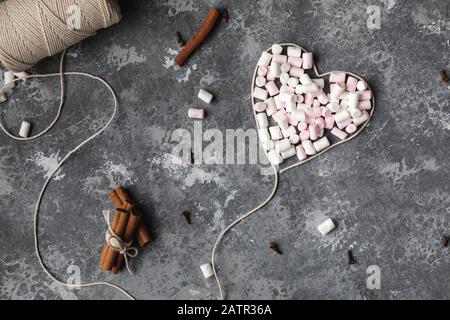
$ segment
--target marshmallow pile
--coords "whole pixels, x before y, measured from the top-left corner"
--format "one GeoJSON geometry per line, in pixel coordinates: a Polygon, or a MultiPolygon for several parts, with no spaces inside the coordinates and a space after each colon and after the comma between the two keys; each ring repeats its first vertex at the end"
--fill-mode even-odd
{"type": "Polygon", "coordinates": [[[263,52],[258,62],[257,72],[253,86],[254,109],[256,116],[260,139],[270,161],[274,165],[279,165],[286,159],[296,156],[302,161],[330,147],[330,139],[326,136],[328,132],[342,141],[358,131],[358,127],[367,122],[370,117],[369,113],[372,108],[372,94],[365,81],[343,72],[331,72],[328,83],[322,78],[312,78],[305,70],[312,70],[314,66],[313,56],[312,52],[303,52],[300,47],[292,46],[284,47],[275,43],[269,52],[263,52]],[[326,85],[329,89],[328,93],[324,92],[326,85]]]}

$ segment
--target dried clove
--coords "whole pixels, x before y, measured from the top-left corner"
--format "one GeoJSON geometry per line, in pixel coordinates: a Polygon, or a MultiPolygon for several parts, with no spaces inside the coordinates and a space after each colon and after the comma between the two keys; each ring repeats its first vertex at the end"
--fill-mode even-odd
{"type": "Polygon", "coordinates": [[[187,211],[183,211],[182,214],[182,216],[186,221],[190,226],[191,224],[191,213],[187,211]]]}
{"type": "Polygon", "coordinates": [[[282,255],[282,253],[277,244],[271,241],[268,244],[268,248],[275,252],[276,253],[280,255],[282,255]]]}
{"type": "Polygon", "coordinates": [[[227,23],[229,20],[229,12],[227,8],[224,8],[223,11],[223,16],[222,18],[223,22],[227,23]]]}
{"type": "Polygon", "coordinates": [[[442,69],[439,74],[439,78],[441,82],[446,83],[450,82],[449,81],[449,79],[447,75],[445,70],[443,69],[442,69]]]}
{"type": "Polygon", "coordinates": [[[347,250],[346,255],[346,261],[348,265],[351,265],[355,263],[352,251],[351,250],[347,250]]]}
{"type": "Polygon", "coordinates": [[[176,40],[180,47],[183,47],[185,44],[185,42],[180,32],[178,30],[176,33],[176,40]]]}
{"type": "Polygon", "coordinates": [[[441,239],[443,247],[446,247],[444,248],[448,247],[449,243],[449,236],[445,235],[443,235],[441,239]]]}

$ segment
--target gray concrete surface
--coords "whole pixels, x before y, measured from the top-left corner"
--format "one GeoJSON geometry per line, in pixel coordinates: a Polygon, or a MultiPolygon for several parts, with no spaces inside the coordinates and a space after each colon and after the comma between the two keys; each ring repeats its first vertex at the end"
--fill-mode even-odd
{"type": "MultiPolygon", "coordinates": [[[[212,244],[221,229],[242,212],[257,205],[271,192],[273,177],[261,175],[264,164],[231,165],[179,165],[173,162],[171,136],[175,129],[183,128],[193,132],[194,125],[186,116],[188,106],[203,106],[195,96],[199,88],[204,87],[216,94],[216,100],[210,107],[202,129],[248,129],[254,127],[249,94],[249,79],[260,52],[275,42],[296,42],[315,52],[320,70],[344,69],[365,77],[373,86],[377,100],[377,109],[370,127],[358,138],[283,176],[276,196],[268,206],[233,230],[222,245],[217,258],[228,299],[450,299],[450,252],[439,244],[441,234],[450,233],[449,156],[450,121],[449,88],[437,80],[440,67],[450,68],[450,1],[355,0],[273,1],[217,1],[213,4],[229,7],[230,22],[219,25],[213,34],[183,69],[176,68],[170,63],[176,51],[175,31],[180,30],[186,37],[196,29],[211,2],[198,0],[142,1],[122,1],[124,18],[121,23],[72,48],[68,54],[67,69],[91,72],[102,76],[112,84],[120,97],[120,112],[111,129],[79,152],[60,172],[45,196],[39,224],[42,251],[47,265],[58,278],[65,280],[79,267],[82,282],[108,280],[123,286],[140,299],[215,299],[219,294],[213,280],[204,281],[198,266],[209,260],[212,244]],[[156,240],[133,261],[136,276],[104,274],[98,267],[98,254],[104,230],[101,209],[112,208],[105,193],[118,184],[127,186],[142,210],[156,240]],[[381,30],[371,30],[366,26],[368,4],[381,7],[381,30]],[[366,267],[377,264],[381,271],[381,290],[368,290],[366,267]],[[319,235],[315,227],[326,216],[334,218],[340,227],[326,238],[319,235]],[[277,257],[265,247],[269,239],[278,242],[285,255],[277,257]],[[352,247],[357,263],[351,266],[345,264],[344,253],[352,247]],[[184,210],[192,210],[193,226],[186,225],[179,215],[184,210]]],[[[62,118],[51,132],[37,141],[18,143],[0,134],[0,299],[123,299],[121,294],[109,288],[67,290],[52,283],[40,269],[33,251],[32,224],[33,207],[46,175],[63,155],[105,122],[111,111],[110,100],[104,89],[92,81],[67,78],[67,99],[62,118]]],[[[35,133],[49,123],[57,108],[58,84],[56,80],[28,81],[14,90],[10,104],[2,106],[2,117],[9,128],[17,131],[23,118],[32,119],[35,133]]],[[[58,58],[51,58],[33,68],[32,73],[57,71],[58,58]]]]}

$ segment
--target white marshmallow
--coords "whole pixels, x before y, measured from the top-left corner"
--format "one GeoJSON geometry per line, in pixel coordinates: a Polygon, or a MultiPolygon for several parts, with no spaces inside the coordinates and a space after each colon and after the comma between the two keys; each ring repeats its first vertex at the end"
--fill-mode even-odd
{"type": "Polygon", "coordinates": [[[214,276],[214,272],[211,264],[209,263],[206,264],[202,265],[201,264],[200,268],[202,272],[205,279],[206,279],[210,278],[214,276]]]}
{"type": "Polygon", "coordinates": [[[270,135],[272,140],[279,140],[283,138],[282,132],[279,126],[274,126],[269,128],[270,135]]]}
{"type": "Polygon", "coordinates": [[[287,150],[283,152],[281,152],[281,156],[283,159],[287,159],[296,155],[296,150],[294,146],[290,146],[292,147],[287,150]]]}
{"type": "Polygon", "coordinates": [[[290,78],[290,75],[288,73],[284,72],[282,72],[280,76],[280,82],[285,85],[287,85],[290,78]]]}
{"type": "Polygon", "coordinates": [[[15,77],[14,72],[10,71],[5,71],[4,74],[4,83],[6,88],[9,89],[13,89],[15,86],[15,77]]]}
{"type": "Polygon", "coordinates": [[[273,164],[271,165],[278,165],[282,163],[283,161],[283,159],[279,153],[274,149],[273,149],[269,151],[268,156],[269,161],[273,164]]]}
{"type": "Polygon", "coordinates": [[[263,142],[263,143],[271,140],[271,137],[269,132],[267,128],[260,128],[258,131],[261,142],[263,142]]]}
{"type": "Polygon", "coordinates": [[[285,102],[285,103],[289,101],[294,102],[295,102],[296,98],[294,94],[288,91],[282,91],[279,96],[281,102],[285,102]]]}
{"type": "Polygon", "coordinates": [[[260,128],[267,128],[268,126],[268,121],[266,113],[258,113],[256,116],[259,127],[260,128]]]}
{"type": "Polygon", "coordinates": [[[287,129],[282,132],[286,139],[287,138],[288,138],[292,136],[297,134],[297,132],[294,126],[290,125],[292,126],[287,127],[289,128],[287,129]]]}
{"type": "Polygon", "coordinates": [[[353,118],[353,123],[357,126],[361,125],[369,119],[369,115],[367,111],[363,111],[361,116],[357,118],[353,118]]]}
{"type": "Polygon", "coordinates": [[[272,47],[272,52],[273,54],[277,54],[278,55],[282,53],[283,49],[283,47],[281,45],[277,44],[273,44],[272,47]]]}
{"type": "Polygon", "coordinates": [[[339,104],[335,102],[332,102],[328,104],[327,107],[331,112],[335,113],[339,111],[340,110],[340,106],[339,104]]]}
{"type": "Polygon", "coordinates": [[[360,109],[356,108],[349,108],[348,111],[350,114],[352,118],[358,118],[362,116],[362,111],[360,109]]]}
{"type": "Polygon", "coordinates": [[[287,48],[287,55],[290,57],[296,57],[300,58],[302,54],[302,52],[301,48],[297,47],[295,47],[291,46],[287,48]]]}
{"type": "Polygon", "coordinates": [[[268,96],[268,91],[259,87],[256,87],[254,88],[253,97],[261,100],[267,100],[268,96]]]}
{"type": "Polygon", "coordinates": [[[349,92],[347,96],[348,102],[348,107],[351,108],[357,108],[359,103],[359,94],[356,92],[349,92]]]}
{"type": "Polygon", "coordinates": [[[23,121],[20,129],[19,136],[23,138],[28,138],[30,132],[31,126],[30,122],[26,121],[23,121]]]}
{"type": "Polygon", "coordinates": [[[357,90],[360,91],[364,91],[368,88],[366,83],[363,81],[358,81],[357,86],[357,90]]]}
{"type": "Polygon", "coordinates": [[[318,85],[320,89],[323,89],[325,86],[325,80],[323,79],[312,79],[313,82],[318,85]]]}
{"type": "Polygon", "coordinates": [[[273,62],[270,65],[270,74],[275,77],[278,78],[280,77],[281,73],[281,68],[279,63],[273,62]]]}
{"type": "Polygon", "coordinates": [[[272,54],[271,54],[267,52],[263,52],[258,62],[258,66],[269,66],[270,63],[272,59],[272,54]]]}
{"type": "Polygon", "coordinates": [[[290,71],[291,65],[286,63],[284,64],[282,64],[281,67],[281,71],[287,73],[290,71]]]}
{"type": "Polygon", "coordinates": [[[258,76],[255,81],[255,83],[258,87],[262,87],[265,86],[266,82],[266,78],[262,76],[258,76]]]}
{"type": "Polygon", "coordinates": [[[275,148],[275,144],[274,141],[270,140],[269,140],[265,142],[262,142],[262,145],[265,151],[270,151],[274,149],[275,148]]]}
{"type": "Polygon", "coordinates": [[[313,82],[310,77],[307,73],[305,73],[301,75],[299,79],[301,84],[305,85],[312,84],[313,82]]]}
{"type": "Polygon", "coordinates": [[[208,104],[210,104],[212,101],[214,97],[212,94],[203,89],[200,89],[198,96],[198,98],[208,104]]]}
{"type": "Polygon", "coordinates": [[[293,134],[295,135],[291,135],[289,138],[289,139],[291,143],[291,144],[295,145],[299,143],[300,141],[300,136],[297,134],[293,134]]]}
{"type": "Polygon", "coordinates": [[[286,115],[282,114],[280,114],[279,116],[278,114],[276,121],[278,125],[281,129],[282,130],[286,130],[289,126],[288,119],[286,115]]]}
{"type": "Polygon", "coordinates": [[[277,112],[278,111],[274,100],[272,97],[264,101],[267,107],[266,108],[266,112],[267,116],[271,116],[277,112]]]}
{"type": "Polygon", "coordinates": [[[335,224],[334,223],[331,219],[328,219],[320,225],[318,227],[318,231],[324,236],[328,234],[336,228],[335,224]]]}
{"type": "Polygon", "coordinates": [[[330,146],[330,143],[327,137],[322,137],[322,138],[318,140],[313,143],[314,147],[317,152],[321,152],[322,151],[330,146]]]}
{"type": "Polygon", "coordinates": [[[302,122],[306,122],[306,113],[302,110],[295,110],[291,112],[292,117],[297,121],[302,122]]]}
{"type": "Polygon", "coordinates": [[[290,78],[289,78],[288,82],[288,86],[292,88],[296,88],[297,85],[299,85],[299,81],[298,78],[292,77],[290,78]]]}
{"type": "Polygon", "coordinates": [[[285,139],[275,142],[275,148],[277,152],[281,153],[286,151],[291,147],[291,143],[290,143],[289,139],[285,139]]]}
{"type": "Polygon", "coordinates": [[[350,118],[350,114],[345,110],[337,113],[334,117],[336,123],[339,123],[344,121],[350,118]]]}
{"type": "Polygon", "coordinates": [[[306,140],[302,142],[302,145],[306,154],[309,155],[315,155],[316,153],[316,151],[311,140],[306,140]]]}

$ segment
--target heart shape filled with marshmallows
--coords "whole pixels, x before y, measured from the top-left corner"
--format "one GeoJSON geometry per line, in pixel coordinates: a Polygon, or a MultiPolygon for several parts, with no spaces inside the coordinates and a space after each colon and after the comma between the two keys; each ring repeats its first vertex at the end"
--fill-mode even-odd
{"type": "Polygon", "coordinates": [[[336,71],[320,74],[315,65],[312,53],[295,44],[274,44],[271,48],[263,52],[256,67],[252,82],[252,105],[260,140],[271,164],[275,166],[287,163],[284,171],[309,161],[336,146],[350,140],[355,137],[366,127],[372,116],[375,108],[375,101],[372,90],[364,79],[352,73],[344,71],[336,71]]]}

